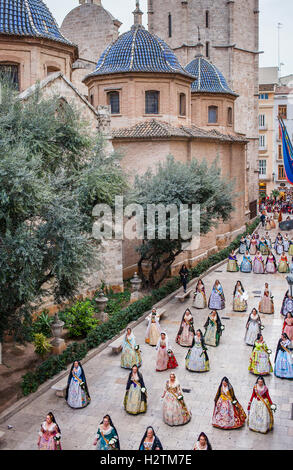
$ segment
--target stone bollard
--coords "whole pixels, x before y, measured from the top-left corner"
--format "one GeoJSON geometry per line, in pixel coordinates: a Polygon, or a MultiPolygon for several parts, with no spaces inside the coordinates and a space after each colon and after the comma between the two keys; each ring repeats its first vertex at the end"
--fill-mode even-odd
{"type": "Polygon", "coordinates": [[[142,280],[138,277],[137,272],[135,272],[133,278],[130,280],[132,293],[131,292],[130,303],[132,303],[138,300],[141,296],[139,291],[140,291],[142,280]]]}
{"type": "Polygon", "coordinates": [[[99,312],[94,316],[103,322],[109,321],[108,320],[108,314],[104,310],[108,301],[108,298],[104,296],[104,292],[101,290],[98,295],[98,296],[95,300],[97,304],[99,312]]]}

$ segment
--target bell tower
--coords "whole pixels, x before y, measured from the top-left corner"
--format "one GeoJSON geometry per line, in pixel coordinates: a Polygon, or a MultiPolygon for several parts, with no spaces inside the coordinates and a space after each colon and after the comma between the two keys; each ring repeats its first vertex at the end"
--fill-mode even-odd
{"type": "Polygon", "coordinates": [[[148,0],[148,27],[151,32],[160,36],[174,50],[181,64],[185,66],[194,58],[197,48],[199,27],[204,56],[208,58],[224,75],[231,89],[235,91],[239,96],[235,103],[235,130],[246,135],[249,141],[247,148],[247,195],[246,210],[248,218],[255,216],[254,211],[259,192],[258,175],[258,80],[259,58],[259,0],[195,0],[148,0]]]}

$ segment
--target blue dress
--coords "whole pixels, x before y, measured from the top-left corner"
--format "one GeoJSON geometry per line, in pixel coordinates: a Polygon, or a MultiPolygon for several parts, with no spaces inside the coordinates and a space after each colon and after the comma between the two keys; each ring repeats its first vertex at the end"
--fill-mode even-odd
{"type": "Polygon", "coordinates": [[[250,256],[243,256],[243,259],[240,266],[240,271],[246,273],[250,273],[252,270],[252,262],[250,256]]]}
{"type": "Polygon", "coordinates": [[[279,341],[275,362],[274,373],[276,377],[291,379],[293,379],[293,360],[292,356],[293,352],[292,349],[288,349],[291,343],[289,339],[284,341],[279,341]]]}

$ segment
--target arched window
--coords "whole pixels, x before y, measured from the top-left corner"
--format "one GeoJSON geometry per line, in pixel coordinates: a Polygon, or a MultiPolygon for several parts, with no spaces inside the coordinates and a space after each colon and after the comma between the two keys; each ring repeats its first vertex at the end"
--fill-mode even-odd
{"type": "Polygon", "coordinates": [[[228,107],[227,112],[227,121],[228,125],[232,125],[233,123],[233,112],[232,107],[228,107]]]}
{"type": "Polygon", "coordinates": [[[159,112],[159,91],[146,91],[145,96],[145,114],[158,114],[159,112]]]}
{"type": "Polygon", "coordinates": [[[171,13],[169,13],[168,18],[168,36],[171,37],[172,37],[172,17],[171,13]]]}
{"type": "Polygon", "coordinates": [[[209,106],[208,109],[208,123],[217,123],[218,121],[218,107],[216,106],[209,106]]]}
{"type": "Polygon", "coordinates": [[[186,95],[184,93],[180,93],[179,98],[179,115],[182,116],[186,116],[186,95]]]}
{"type": "Polygon", "coordinates": [[[0,63],[0,80],[3,81],[10,83],[13,87],[14,88],[19,91],[20,87],[19,86],[19,64],[0,63]]]}
{"type": "Polygon", "coordinates": [[[111,114],[120,114],[120,96],[118,91],[112,91],[107,93],[107,101],[111,108],[111,114]]]}
{"type": "Polygon", "coordinates": [[[209,11],[206,11],[205,14],[205,18],[206,28],[209,28],[209,11]]]}

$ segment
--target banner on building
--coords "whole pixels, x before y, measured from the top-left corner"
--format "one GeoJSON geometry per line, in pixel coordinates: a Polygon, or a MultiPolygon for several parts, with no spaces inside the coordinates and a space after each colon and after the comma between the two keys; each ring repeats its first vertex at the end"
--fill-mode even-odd
{"type": "Polygon", "coordinates": [[[286,177],[289,183],[293,185],[293,147],[285,125],[282,118],[278,117],[281,133],[283,152],[283,156],[284,166],[286,177]]]}

